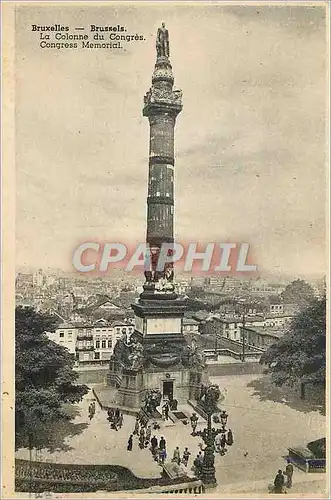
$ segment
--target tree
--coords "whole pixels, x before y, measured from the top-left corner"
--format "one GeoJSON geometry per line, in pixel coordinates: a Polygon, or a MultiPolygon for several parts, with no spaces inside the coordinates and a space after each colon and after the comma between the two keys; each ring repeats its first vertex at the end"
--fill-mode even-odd
{"type": "Polygon", "coordinates": [[[278,386],[285,384],[293,385],[298,382],[302,384],[308,383],[317,386],[325,387],[326,367],[326,298],[319,299],[315,298],[310,305],[301,311],[292,321],[290,331],[276,342],[270,346],[268,350],[262,355],[260,362],[268,366],[273,382],[278,386]]]}
{"type": "Polygon", "coordinates": [[[75,384],[78,375],[73,369],[74,362],[68,350],[48,339],[44,331],[54,331],[56,319],[49,315],[38,313],[32,308],[17,307],[15,317],[15,417],[16,447],[28,446],[33,447],[38,440],[38,434],[42,433],[49,424],[61,420],[70,419],[63,407],[64,403],[78,403],[88,391],[88,386],[75,384]]]}
{"type": "Polygon", "coordinates": [[[303,280],[297,279],[286,286],[285,290],[282,292],[281,296],[284,302],[290,304],[295,304],[301,307],[305,307],[311,302],[314,297],[314,291],[311,285],[303,280]]]}

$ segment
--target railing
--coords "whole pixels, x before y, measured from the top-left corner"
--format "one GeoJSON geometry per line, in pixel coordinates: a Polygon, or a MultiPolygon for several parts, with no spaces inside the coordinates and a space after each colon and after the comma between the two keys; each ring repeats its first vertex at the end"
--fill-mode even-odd
{"type": "MultiPolygon", "coordinates": [[[[203,484],[201,480],[196,480],[196,481],[174,484],[163,486],[154,486],[149,488],[136,490],[130,490],[134,493],[143,494],[143,493],[154,494],[163,494],[167,493],[174,494],[193,494],[191,495],[203,494],[205,490],[203,484]]],[[[126,493],[130,493],[130,491],[126,491],[126,493]]]]}
{"type": "Polygon", "coordinates": [[[204,492],[204,487],[202,481],[194,478],[183,477],[173,481],[169,481],[164,478],[156,479],[144,479],[136,477],[129,469],[118,466],[61,464],[37,462],[30,462],[26,460],[15,459],[15,487],[16,491],[40,493],[44,492],[63,493],[113,491],[124,491],[138,494],[143,493],[160,494],[164,493],[185,494],[200,494],[204,492]]]}

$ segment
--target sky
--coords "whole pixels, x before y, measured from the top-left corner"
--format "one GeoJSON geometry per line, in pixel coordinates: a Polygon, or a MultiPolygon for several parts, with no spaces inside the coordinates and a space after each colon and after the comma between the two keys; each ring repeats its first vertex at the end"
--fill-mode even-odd
{"type": "Polygon", "coordinates": [[[169,31],[171,60],[176,87],[183,90],[183,110],[177,120],[175,132],[175,233],[178,241],[223,242],[248,242],[251,246],[255,263],[262,272],[297,275],[321,274],[325,272],[326,143],[326,14],[324,6],[287,6],[207,4],[191,5],[146,4],[19,6],[16,15],[16,266],[71,268],[73,250],[82,242],[90,241],[131,243],[145,240],[149,134],[148,120],[142,116],[143,96],[148,91],[155,62],[155,38],[157,29],[164,20],[169,31]],[[55,25],[84,26],[87,34],[91,25],[124,25],[130,34],[143,34],[144,41],[125,43],[126,50],[88,49],[71,50],[41,49],[37,33],[31,31],[31,25],[55,25]]]}

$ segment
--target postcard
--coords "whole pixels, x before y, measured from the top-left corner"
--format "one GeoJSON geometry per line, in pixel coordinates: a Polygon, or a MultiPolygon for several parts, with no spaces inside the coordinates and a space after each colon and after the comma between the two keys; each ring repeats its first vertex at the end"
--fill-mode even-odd
{"type": "Polygon", "coordinates": [[[2,498],[103,498],[160,497],[256,498],[284,494],[292,498],[328,498],[328,405],[326,312],[329,278],[328,257],[329,4],[325,2],[56,2],[2,2],[3,77],[2,239],[2,498]]]}

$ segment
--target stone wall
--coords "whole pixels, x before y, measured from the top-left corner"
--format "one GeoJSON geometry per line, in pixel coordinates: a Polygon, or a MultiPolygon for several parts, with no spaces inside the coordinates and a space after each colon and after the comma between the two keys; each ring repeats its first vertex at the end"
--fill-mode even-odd
{"type": "Polygon", "coordinates": [[[94,369],[78,369],[74,370],[79,374],[78,383],[83,384],[89,385],[90,384],[106,384],[107,376],[109,370],[108,365],[107,366],[92,368],[94,369]]]}
{"type": "Polygon", "coordinates": [[[217,364],[213,364],[207,365],[208,375],[211,377],[233,375],[261,374],[262,374],[265,367],[264,367],[258,363],[252,362],[237,362],[239,363],[217,364]]]}

